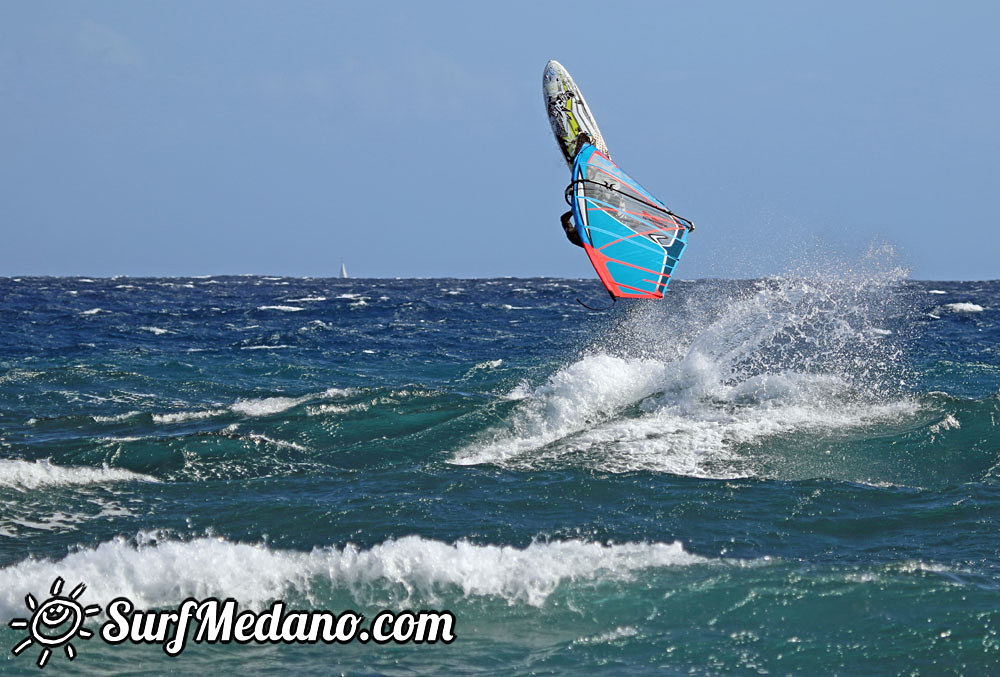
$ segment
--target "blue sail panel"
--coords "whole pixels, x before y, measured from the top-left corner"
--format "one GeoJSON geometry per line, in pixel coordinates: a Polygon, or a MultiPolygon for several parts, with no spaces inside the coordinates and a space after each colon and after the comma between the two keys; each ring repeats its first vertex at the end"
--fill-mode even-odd
{"type": "Polygon", "coordinates": [[[592,145],[587,144],[581,149],[574,160],[573,181],[566,193],[571,202],[576,227],[589,258],[604,285],[613,296],[627,298],[661,298],[686,245],[688,231],[693,229],[691,222],[674,214],[592,145]]]}

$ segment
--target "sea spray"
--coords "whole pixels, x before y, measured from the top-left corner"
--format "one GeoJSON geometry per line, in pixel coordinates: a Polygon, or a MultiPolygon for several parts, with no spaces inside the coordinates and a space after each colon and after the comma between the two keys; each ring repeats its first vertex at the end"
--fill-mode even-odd
{"type": "Polygon", "coordinates": [[[764,474],[760,457],[745,450],[775,436],[822,435],[911,416],[919,407],[906,392],[906,369],[900,364],[910,316],[901,286],[905,272],[877,260],[885,252],[875,252],[858,266],[835,277],[819,273],[713,286],[680,300],[635,304],[610,320],[582,355],[538,386],[517,388],[521,403],[504,425],[495,427],[455,453],[450,461],[461,465],[487,463],[522,468],[580,465],[613,472],[652,470],[701,477],[725,478],[764,474]]]}

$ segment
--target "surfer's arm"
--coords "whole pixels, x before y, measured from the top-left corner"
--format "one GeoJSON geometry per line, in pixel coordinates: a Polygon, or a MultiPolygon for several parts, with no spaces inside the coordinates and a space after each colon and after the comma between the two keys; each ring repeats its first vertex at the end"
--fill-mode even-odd
{"type": "Polygon", "coordinates": [[[584,247],[578,231],[572,221],[573,211],[568,211],[560,217],[562,227],[569,241],[573,244],[579,247],[584,247]]]}

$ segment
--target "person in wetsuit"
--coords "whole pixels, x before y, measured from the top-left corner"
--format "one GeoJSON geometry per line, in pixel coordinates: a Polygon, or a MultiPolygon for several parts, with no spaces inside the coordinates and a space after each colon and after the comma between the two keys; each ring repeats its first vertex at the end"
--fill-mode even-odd
{"type": "MultiPolygon", "coordinates": [[[[572,220],[573,212],[571,210],[561,215],[560,219],[562,227],[568,240],[573,244],[579,247],[584,247],[581,237],[572,220]]],[[[576,150],[577,154],[584,145],[592,143],[590,136],[587,132],[581,131],[577,137],[576,142],[576,150]]]]}
{"type": "Polygon", "coordinates": [[[561,215],[560,219],[562,227],[568,240],[573,244],[579,247],[583,247],[583,243],[581,239],[580,235],[572,221],[573,214],[572,210],[570,210],[561,215]]]}

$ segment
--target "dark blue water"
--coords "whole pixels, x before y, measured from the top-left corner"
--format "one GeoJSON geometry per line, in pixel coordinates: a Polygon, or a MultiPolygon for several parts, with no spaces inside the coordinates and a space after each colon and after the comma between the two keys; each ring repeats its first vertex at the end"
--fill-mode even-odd
{"type": "MultiPolygon", "coordinates": [[[[298,608],[340,610],[448,609],[457,616],[452,645],[194,646],[170,659],[156,645],[107,645],[97,637],[73,641],[78,655],[71,663],[59,648],[44,669],[59,673],[255,671],[426,673],[767,674],[986,674],[1000,670],[1000,484],[1000,282],[911,282],[889,273],[738,281],[675,282],[661,303],[620,303],[609,313],[590,313],[574,302],[578,295],[600,303],[594,282],[550,279],[448,280],[345,280],[247,277],[0,279],[0,616],[26,617],[25,593],[44,601],[55,576],[89,586],[81,601],[103,605],[123,594],[142,608],[174,608],[186,597],[232,597],[257,610],[279,598],[298,608]]],[[[0,663],[5,671],[36,673],[37,645],[0,663]]],[[[4,627],[0,639],[9,652],[27,633],[4,627]]]]}

